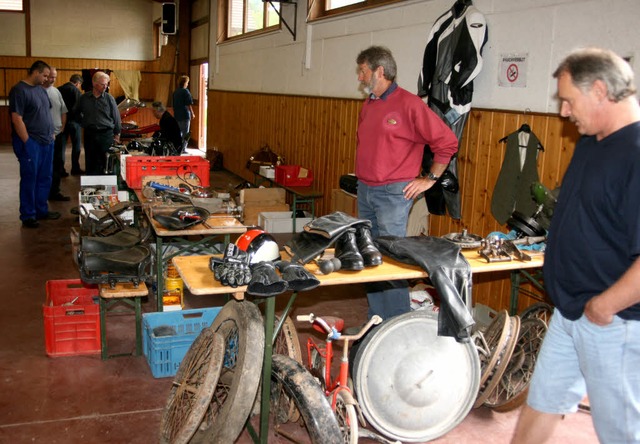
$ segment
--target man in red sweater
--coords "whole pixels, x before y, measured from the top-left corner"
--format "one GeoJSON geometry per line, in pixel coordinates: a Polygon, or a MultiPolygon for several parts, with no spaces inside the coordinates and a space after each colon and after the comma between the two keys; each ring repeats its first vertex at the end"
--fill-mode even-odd
{"type": "MultiPolygon", "coordinates": [[[[414,199],[434,185],[446,168],[452,156],[457,152],[458,140],[448,126],[417,96],[399,87],[395,81],[397,66],[392,54],[387,48],[372,46],[359,54],[356,60],[358,67],[358,79],[368,96],[363,105],[359,118],[355,172],[358,179],[358,217],[372,222],[371,233],[374,239],[379,236],[405,236],[409,212],[414,199]],[[433,163],[427,176],[419,177],[424,145],[429,145],[434,155],[433,163]]],[[[369,317],[378,314],[384,319],[410,311],[408,289],[405,282],[392,281],[387,283],[375,283],[368,286],[369,317]]]]}

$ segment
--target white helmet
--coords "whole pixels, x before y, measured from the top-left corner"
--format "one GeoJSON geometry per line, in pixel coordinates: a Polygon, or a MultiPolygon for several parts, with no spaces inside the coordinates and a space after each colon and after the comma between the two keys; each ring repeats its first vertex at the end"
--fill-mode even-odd
{"type": "Polygon", "coordinates": [[[246,251],[249,255],[251,264],[267,261],[275,261],[280,259],[280,254],[279,247],[272,235],[260,229],[253,229],[247,231],[237,239],[236,244],[240,250],[246,251]]]}

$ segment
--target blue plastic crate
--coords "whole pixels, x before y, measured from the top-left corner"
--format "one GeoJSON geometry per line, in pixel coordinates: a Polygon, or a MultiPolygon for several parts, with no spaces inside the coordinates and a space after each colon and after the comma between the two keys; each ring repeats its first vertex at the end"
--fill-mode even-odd
{"type": "Polygon", "coordinates": [[[145,313],[142,318],[143,328],[143,350],[152,372],[154,378],[170,377],[176,374],[182,360],[193,342],[204,328],[209,327],[222,307],[215,307],[169,312],[145,313]],[[175,335],[163,336],[156,336],[153,331],[158,327],[167,327],[175,330],[175,335]]]}

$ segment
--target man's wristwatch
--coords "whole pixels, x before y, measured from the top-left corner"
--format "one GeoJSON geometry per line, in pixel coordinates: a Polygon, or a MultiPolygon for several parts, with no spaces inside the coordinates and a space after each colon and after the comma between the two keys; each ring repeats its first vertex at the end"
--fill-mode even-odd
{"type": "Polygon", "coordinates": [[[431,172],[429,172],[426,177],[431,180],[436,181],[441,177],[437,176],[431,172]]]}

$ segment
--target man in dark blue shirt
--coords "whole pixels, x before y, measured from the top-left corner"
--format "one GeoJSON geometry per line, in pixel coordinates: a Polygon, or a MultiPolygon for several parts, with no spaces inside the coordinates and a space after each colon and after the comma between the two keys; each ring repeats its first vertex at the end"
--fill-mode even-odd
{"type": "Polygon", "coordinates": [[[12,143],[14,151],[20,164],[20,218],[24,228],[37,228],[39,224],[38,220],[47,219],[58,219],[61,213],[49,211],[47,201],[52,180],[53,154],[54,144],[54,126],[51,114],[51,103],[45,90],[42,86],[47,80],[50,70],[49,65],[42,61],[38,60],[29,69],[27,78],[21,81],[12,88],[9,95],[9,100],[12,128],[12,143]]]}
{"type": "Polygon", "coordinates": [[[120,115],[114,98],[106,91],[110,80],[109,76],[105,72],[97,71],[92,78],[93,90],[82,95],[74,107],[73,113],[81,117],[81,124],[85,131],[84,136],[85,156],[86,174],[91,175],[101,175],[105,174],[107,159],[107,154],[112,144],[120,142],[121,122],[120,115]]]}
{"type": "Polygon", "coordinates": [[[640,112],[633,72],[628,63],[610,51],[594,48],[577,50],[564,60],[554,74],[557,79],[560,114],[574,122],[581,136],[564,177],[561,190],[551,223],[544,267],[544,285],[556,307],[536,363],[526,405],[521,412],[513,443],[542,443],[548,440],[564,414],[576,411],[581,400],[588,394],[593,423],[600,443],[640,443],[640,250],[640,112]]]}

